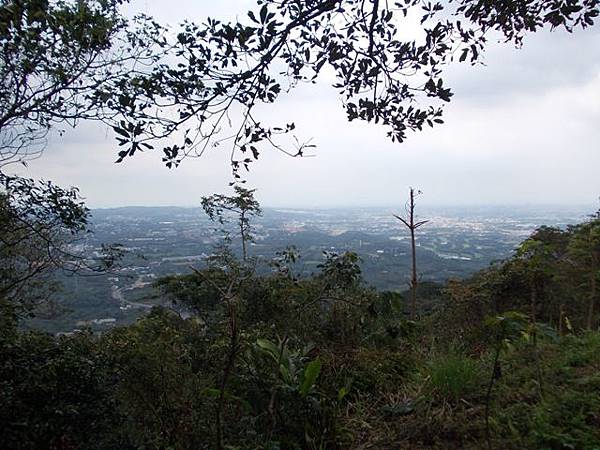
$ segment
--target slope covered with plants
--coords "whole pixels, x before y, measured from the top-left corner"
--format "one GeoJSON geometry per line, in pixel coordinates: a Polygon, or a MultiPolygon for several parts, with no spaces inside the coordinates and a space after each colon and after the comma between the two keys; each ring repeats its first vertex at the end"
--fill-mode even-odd
{"type": "Polygon", "coordinates": [[[267,262],[235,259],[227,245],[191,274],[158,280],[157,288],[193,313],[186,320],[171,310],[157,308],[135,324],[98,336],[86,332],[59,337],[4,327],[1,340],[2,364],[0,369],[2,448],[382,448],[467,448],[596,449],[600,440],[600,340],[595,285],[599,273],[594,264],[600,248],[600,220],[597,216],[566,230],[540,228],[518,248],[513,257],[465,280],[450,282],[432,298],[417,297],[419,304],[428,304],[415,321],[408,320],[409,304],[399,293],[373,291],[362,283],[359,259],[353,254],[329,254],[313,278],[297,279],[292,268],[298,256],[291,248],[269,261],[271,273],[257,276],[256,266],[267,262]]]}
{"type": "Polygon", "coordinates": [[[598,290],[600,247],[600,215],[565,230],[543,227],[521,245],[513,257],[466,280],[453,281],[427,298],[413,273],[410,321],[406,301],[399,293],[376,291],[364,285],[356,253],[327,254],[317,273],[302,280],[294,274],[295,250],[287,249],[268,262],[248,255],[252,217],[261,213],[250,191],[239,186],[241,175],[267,148],[300,157],[313,145],[296,138],[294,123],[263,124],[256,113],[299,85],[334,76],[332,87],[341,95],[346,118],[382,125],[391,141],[403,142],[409,133],[442,123],[443,105],[454,95],[442,80],[451,61],[478,63],[490,35],[520,45],[525,35],[546,28],[576,31],[593,26],[599,14],[600,0],[460,0],[444,2],[357,0],[262,0],[239,21],[184,22],[175,33],[146,15],[128,20],[121,10],[128,0],[0,0],[0,421],[0,449],[450,449],[600,449],[598,290]],[[243,259],[237,259],[230,248],[237,238],[228,236],[203,267],[157,281],[156,289],[191,313],[188,318],[159,307],[133,325],[98,336],[86,331],[63,337],[20,330],[19,323],[47,302],[55,270],[101,272],[115,267],[124,248],[108,246],[93,259],[72,251],[88,228],[88,212],[77,191],[7,173],[10,164],[25,164],[43,153],[48,135],[92,121],[106,124],[116,137],[118,162],[155,147],[169,169],[226,142],[237,198],[214,195],[201,202],[211,218],[222,224],[227,211],[237,214],[243,259]],[[401,39],[407,16],[418,18],[420,39],[401,39]]]}

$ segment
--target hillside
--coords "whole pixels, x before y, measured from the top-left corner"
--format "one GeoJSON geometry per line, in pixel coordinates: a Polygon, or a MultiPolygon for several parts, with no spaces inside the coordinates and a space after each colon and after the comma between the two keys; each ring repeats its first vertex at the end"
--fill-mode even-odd
{"type": "Polygon", "coordinates": [[[271,273],[259,273],[253,260],[241,261],[226,247],[207,260],[207,266],[190,274],[161,277],[154,285],[166,299],[187,311],[185,315],[158,306],[133,323],[97,335],[88,330],[60,337],[3,326],[0,337],[2,398],[0,416],[2,448],[104,448],[383,449],[597,449],[599,444],[600,340],[597,284],[600,249],[600,220],[596,214],[585,222],[564,228],[541,227],[519,245],[513,256],[463,280],[450,280],[443,286],[423,282],[417,292],[418,308],[416,320],[410,320],[407,300],[399,293],[377,291],[365,284],[356,253],[329,253],[311,277],[297,277],[294,252],[283,253],[273,260],[271,273]]]}

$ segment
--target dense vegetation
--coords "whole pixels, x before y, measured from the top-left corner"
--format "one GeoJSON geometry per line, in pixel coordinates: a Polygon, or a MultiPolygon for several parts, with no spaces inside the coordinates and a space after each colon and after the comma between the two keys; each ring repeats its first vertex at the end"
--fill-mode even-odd
{"type": "Polygon", "coordinates": [[[597,258],[600,251],[600,218],[596,215],[586,222],[564,230],[542,227],[523,243],[511,258],[462,281],[452,281],[442,288],[423,285],[418,293],[419,319],[408,321],[408,302],[398,293],[373,291],[362,284],[359,259],[353,254],[329,254],[317,275],[299,280],[292,269],[298,255],[290,248],[270,261],[271,274],[258,276],[256,266],[267,262],[254,260],[238,261],[226,245],[193,274],[160,279],[156,287],[194,313],[185,320],[171,310],[157,308],[132,326],[119,328],[100,336],[85,332],[59,337],[4,326],[1,333],[1,448],[419,448],[516,448],[596,449],[600,442],[600,337],[596,304],[597,258]]]}
{"type": "Polygon", "coordinates": [[[0,0],[0,288],[0,449],[148,449],[503,448],[599,449],[600,445],[600,342],[597,307],[600,248],[600,215],[566,230],[542,228],[520,246],[513,258],[464,281],[449,282],[442,290],[421,284],[415,320],[408,320],[402,295],[365,288],[356,254],[328,254],[314,277],[299,279],[294,272],[295,250],[288,249],[269,262],[252,259],[245,244],[251,239],[250,217],[261,213],[249,190],[236,186],[237,199],[212,195],[202,203],[210,217],[221,224],[225,210],[238,214],[243,260],[233,257],[230,236],[208,261],[188,275],[161,279],[156,287],[194,313],[187,319],[160,307],[136,323],[99,336],[86,331],[65,337],[19,330],[20,320],[45,304],[49,275],[58,270],[109,269],[121,255],[118,246],[94,261],[70,252],[78,236],[87,230],[88,212],[75,191],[5,174],[6,166],[40,156],[50,130],[92,119],[109,125],[117,136],[119,162],[159,142],[165,164],[175,168],[186,156],[201,156],[206,149],[228,140],[235,179],[268,146],[299,157],[307,145],[285,146],[277,138],[292,133],[295,125],[263,126],[254,115],[258,103],[271,103],[298,83],[316,81],[325,66],[335,73],[334,88],[341,92],[348,119],[384,124],[392,141],[404,141],[406,133],[442,122],[440,102],[448,102],[452,94],[442,81],[443,69],[454,58],[477,62],[490,31],[518,45],[524,34],[546,27],[573,30],[592,26],[598,13],[599,0],[454,1],[444,2],[357,0],[261,0],[242,22],[210,20],[201,25],[187,22],[174,34],[145,16],[128,22],[119,10],[126,0],[0,0]],[[402,18],[415,12],[420,19],[423,40],[403,41],[398,38],[402,18]],[[269,275],[256,269],[270,263],[269,275]]]}

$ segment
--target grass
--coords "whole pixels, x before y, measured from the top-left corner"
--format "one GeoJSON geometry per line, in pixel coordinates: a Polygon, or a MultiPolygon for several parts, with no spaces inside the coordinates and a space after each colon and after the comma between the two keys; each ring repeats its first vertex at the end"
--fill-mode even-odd
{"type": "MultiPolygon", "coordinates": [[[[540,399],[530,345],[517,346],[502,357],[502,374],[493,391],[491,412],[492,450],[600,450],[600,333],[589,333],[581,336],[568,336],[557,340],[540,343],[539,349],[544,385],[544,397],[540,399]]],[[[365,396],[357,395],[350,401],[340,424],[350,430],[353,437],[344,448],[361,449],[454,449],[477,450],[488,448],[485,437],[485,391],[491,368],[490,356],[485,354],[479,359],[469,357],[455,350],[446,353],[420,354],[420,367],[412,377],[407,377],[397,384],[365,396]]]]}
{"type": "Polygon", "coordinates": [[[435,398],[455,403],[466,397],[470,397],[477,394],[482,381],[481,365],[478,361],[454,351],[449,353],[436,356],[427,364],[425,371],[427,375],[428,385],[429,391],[435,398]]]}

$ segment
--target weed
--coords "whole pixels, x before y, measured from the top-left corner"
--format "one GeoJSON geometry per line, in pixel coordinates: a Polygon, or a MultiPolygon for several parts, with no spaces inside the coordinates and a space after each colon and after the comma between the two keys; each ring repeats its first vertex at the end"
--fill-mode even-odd
{"type": "Polygon", "coordinates": [[[427,365],[426,369],[428,377],[428,384],[430,391],[435,398],[456,403],[462,398],[472,396],[478,389],[481,383],[481,369],[479,363],[475,360],[455,352],[437,356],[427,365]]]}

